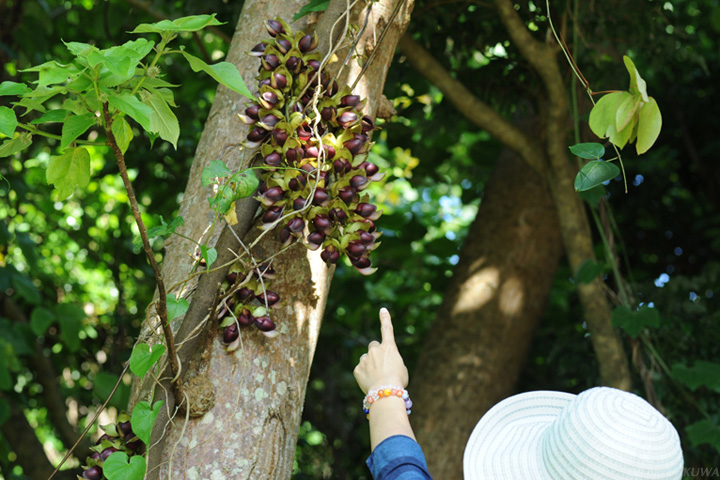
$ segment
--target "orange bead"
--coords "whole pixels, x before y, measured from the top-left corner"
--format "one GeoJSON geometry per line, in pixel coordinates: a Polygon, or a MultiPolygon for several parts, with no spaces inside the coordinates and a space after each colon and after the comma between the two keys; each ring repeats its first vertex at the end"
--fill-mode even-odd
{"type": "Polygon", "coordinates": [[[384,392],[385,396],[390,396],[392,393],[391,389],[389,388],[385,389],[384,392]]]}

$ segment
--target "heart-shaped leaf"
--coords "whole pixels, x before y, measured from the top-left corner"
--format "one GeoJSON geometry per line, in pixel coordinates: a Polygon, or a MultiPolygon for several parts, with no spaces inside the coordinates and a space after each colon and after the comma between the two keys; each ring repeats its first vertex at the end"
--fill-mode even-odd
{"type": "Polygon", "coordinates": [[[637,337],[645,327],[657,327],[660,323],[660,318],[658,310],[645,306],[636,311],[632,311],[629,307],[623,305],[613,310],[612,315],[612,325],[621,327],[633,338],[637,337]]]}
{"type": "Polygon", "coordinates": [[[588,190],[606,181],[611,180],[620,174],[620,169],[612,163],[599,160],[594,160],[587,163],[580,171],[576,177],[574,185],[576,191],[583,191],[588,190]]]}
{"type": "Polygon", "coordinates": [[[170,294],[166,296],[166,301],[168,313],[168,320],[172,320],[184,314],[188,310],[189,304],[187,300],[183,298],[178,299],[174,294],[170,294]]]}
{"type": "Polygon", "coordinates": [[[147,344],[141,343],[134,347],[129,361],[130,365],[130,370],[136,375],[142,378],[156,363],[165,351],[165,346],[161,344],[155,345],[151,347],[147,344]]]}
{"type": "Polygon", "coordinates": [[[163,405],[163,401],[156,401],[152,407],[147,401],[142,401],[137,403],[132,411],[131,422],[133,431],[146,445],[150,445],[150,440],[151,434],[155,421],[160,409],[163,405]]]}
{"type": "Polygon", "coordinates": [[[126,453],[119,451],[110,455],[104,462],[102,467],[104,476],[109,480],[143,480],[146,470],[146,466],[145,459],[140,456],[134,456],[130,458],[128,464],[128,457],[126,453]]]}

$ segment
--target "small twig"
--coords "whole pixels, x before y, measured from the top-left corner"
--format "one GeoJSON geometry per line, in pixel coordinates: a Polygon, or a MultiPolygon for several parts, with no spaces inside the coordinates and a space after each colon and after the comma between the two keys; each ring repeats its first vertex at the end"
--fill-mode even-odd
{"type": "Polygon", "coordinates": [[[171,366],[175,380],[173,384],[174,392],[178,399],[182,399],[182,385],[179,375],[181,370],[174,342],[174,335],[169,324],[164,281],[159,266],[156,261],[138,205],[134,190],[129,178],[123,152],[120,149],[111,128],[113,120],[109,112],[108,103],[103,103],[104,126],[109,144],[117,160],[119,171],[124,183],[133,215],[139,230],[145,252],[155,276],[158,288],[157,314],[160,318],[162,327],[165,334],[168,354],[168,360],[171,366]]]}
{"type": "Polygon", "coordinates": [[[106,407],[112,398],[122,381],[122,379],[129,367],[129,362],[127,362],[114,387],[105,401],[97,411],[80,436],[73,446],[69,450],[47,480],[51,480],[56,475],[59,470],[92,427],[102,412],[106,407]]]}

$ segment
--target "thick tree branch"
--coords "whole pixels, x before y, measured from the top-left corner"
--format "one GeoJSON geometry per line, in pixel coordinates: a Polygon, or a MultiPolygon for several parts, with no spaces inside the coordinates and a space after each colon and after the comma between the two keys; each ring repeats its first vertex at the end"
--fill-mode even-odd
{"type": "Polygon", "coordinates": [[[435,58],[417,42],[406,33],[398,42],[398,47],[407,58],[415,69],[441,90],[446,98],[469,120],[518,153],[530,167],[534,169],[538,174],[543,175],[542,148],[488,105],[480,100],[460,82],[452,77],[435,58]]]}

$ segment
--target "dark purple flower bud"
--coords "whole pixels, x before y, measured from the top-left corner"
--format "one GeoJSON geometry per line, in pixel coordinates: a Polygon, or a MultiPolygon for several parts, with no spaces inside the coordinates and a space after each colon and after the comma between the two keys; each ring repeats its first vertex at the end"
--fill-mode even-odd
{"type": "Polygon", "coordinates": [[[307,66],[312,69],[317,71],[318,70],[319,70],[321,65],[320,61],[316,60],[311,60],[307,62],[307,66]]]}
{"type": "Polygon", "coordinates": [[[330,245],[321,253],[321,257],[324,262],[328,264],[334,264],[338,261],[340,256],[338,251],[331,245],[330,245]]]}
{"type": "Polygon", "coordinates": [[[271,86],[274,88],[280,89],[280,90],[284,89],[287,85],[287,79],[285,75],[277,73],[273,73],[271,77],[271,86]]]}
{"type": "Polygon", "coordinates": [[[237,323],[232,323],[224,329],[223,336],[223,342],[226,344],[232,343],[234,341],[239,337],[239,331],[237,323]]]}
{"type": "Polygon", "coordinates": [[[271,36],[274,37],[278,34],[285,33],[284,27],[279,21],[275,20],[267,20],[265,24],[266,28],[271,36]]]}
{"type": "Polygon", "coordinates": [[[101,452],[100,459],[103,461],[107,460],[108,457],[119,450],[117,448],[113,447],[107,447],[101,452]]]}
{"type": "Polygon", "coordinates": [[[263,56],[266,48],[265,44],[261,42],[262,43],[260,43],[253,47],[249,53],[252,56],[257,56],[255,57],[263,56]]]}
{"type": "Polygon", "coordinates": [[[346,186],[348,187],[344,187],[338,191],[338,195],[343,202],[349,205],[353,202],[356,196],[357,191],[351,186],[346,186]]]}
{"type": "Polygon", "coordinates": [[[237,279],[238,275],[238,272],[229,272],[226,278],[227,280],[231,285],[234,284],[237,279]]]}
{"type": "Polygon", "coordinates": [[[295,74],[299,73],[302,68],[303,64],[302,60],[295,56],[291,56],[286,60],[285,65],[290,72],[295,74]]]}
{"type": "Polygon", "coordinates": [[[274,203],[280,200],[284,197],[285,193],[281,186],[277,186],[268,189],[263,195],[266,198],[274,203]]]}
{"type": "Polygon", "coordinates": [[[319,155],[319,151],[317,147],[318,146],[309,146],[304,149],[305,151],[305,157],[308,158],[317,158],[319,155]]]}
{"type": "Polygon", "coordinates": [[[275,43],[278,49],[281,53],[286,54],[292,47],[292,46],[291,42],[285,39],[281,38],[282,39],[277,39],[275,43]]]}
{"type": "Polygon", "coordinates": [[[266,164],[272,167],[276,167],[281,165],[282,161],[282,157],[278,153],[274,152],[265,157],[264,160],[266,164]]]}
{"type": "Polygon", "coordinates": [[[330,96],[334,96],[338,92],[339,86],[338,88],[338,83],[334,80],[331,85],[328,79],[328,82],[323,82],[323,86],[325,87],[327,91],[326,95],[330,96]]]}
{"type": "Polygon", "coordinates": [[[305,123],[298,127],[297,131],[298,137],[301,142],[306,142],[311,138],[313,133],[312,130],[309,125],[305,123]]]}
{"type": "Polygon", "coordinates": [[[245,110],[245,115],[252,119],[256,121],[259,121],[259,114],[260,106],[258,105],[252,105],[245,110]]]}
{"type": "Polygon", "coordinates": [[[261,123],[265,124],[272,127],[273,126],[278,123],[280,119],[276,115],[272,114],[267,114],[262,118],[261,123]]]}
{"type": "Polygon", "coordinates": [[[343,210],[339,208],[335,208],[330,211],[329,214],[330,219],[338,223],[344,223],[347,219],[347,213],[343,210]]]}
{"type": "Polygon", "coordinates": [[[341,158],[334,161],[333,164],[334,171],[339,174],[341,174],[346,171],[347,166],[352,166],[344,159],[341,158]]]}
{"type": "Polygon", "coordinates": [[[329,195],[325,189],[321,187],[317,187],[313,199],[313,205],[322,205],[326,204],[329,199],[329,195]]]}
{"type": "Polygon", "coordinates": [[[304,175],[298,175],[298,176],[290,180],[288,183],[289,188],[294,191],[297,191],[304,187],[307,183],[307,177],[304,175]]]}
{"type": "Polygon", "coordinates": [[[258,187],[258,193],[261,194],[265,193],[268,189],[267,183],[266,182],[262,182],[258,187]]]}
{"type": "Polygon", "coordinates": [[[314,217],[313,222],[314,226],[319,232],[326,233],[331,228],[332,224],[328,215],[323,214],[319,214],[314,217]]]}
{"type": "Polygon", "coordinates": [[[103,477],[103,473],[101,468],[97,466],[93,466],[84,471],[82,477],[88,480],[101,480],[103,477]]]}
{"type": "Polygon", "coordinates": [[[312,165],[312,164],[308,162],[309,163],[305,163],[299,167],[301,168],[301,169],[309,173],[311,173],[315,171],[316,169],[316,167],[312,165]]]}
{"type": "Polygon", "coordinates": [[[246,287],[241,287],[236,294],[241,302],[245,303],[250,301],[255,298],[255,294],[253,290],[246,287]]]}
{"type": "Polygon", "coordinates": [[[348,95],[341,98],[340,103],[341,106],[350,106],[354,107],[355,106],[359,103],[361,99],[360,96],[356,95],[348,95]]]}
{"type": "Polygon", "coordinates": [[[358,117],[356,113],[347,111],[341,114],[337,119],[337,121],[342,128],[346,129],[353,125],[357,121],[358,117]]]}
{"type": "Polygon", "coordinates": [[[363,116],[361,121],[362,125],[362,134],[366,134],[371,131],[375,129],[374,123],[372,119],[368,116],[363,116]]]}
{"type": "Polygon", "coordinates": [[[307,238],[307,241],[311,244],[319,246],[325,241],[326,235],[318,231],[317,231],[310,233],[307,238]]]}
{"type": "Polygon", "coordinates": [[[101,444],[103,440],[111,440],[111,441],[115,439],[116,438],[109,435],[106,433],[104,433],[98,440],[96,443],[96,445],[100,445],[101,444]]]}
{"type": "Polygon", "coordinates": [[[218,320],[222,320],[227,314],[229,310],[229,308],[227,304],[223,303],[218,306],[216,313],[216,319],[218,320]]]}
{"type": "Polygon", "coordinates": [[[361,138],[365,136],[356,136],[356,138],[344,142],[344,146],[354,155],[361,153],[363,147],[367,141],[367,137],[361,138]]]}
{"type": "Polygon", "coordinates": [[[98,452],[92,452],[89,456],[89,458],[96,460],[99,460],[100,458],[100,453],[98,452]]]}
{"type": "Polygon", "coordinates": [[[278,57],[273,54],[265,56],[262,60],[262,65],[264,69],[269,71],[275,69],[279,66],[280,62],[278,57]]]}
{"type": "Polygon", "coordinates": [[[247,139],[251,142],[262,142],[268,136],[269,132],[261,127],[256,127],[247,135],[247,139]]]}
{"type": "Polygon", "coordinates": [[[290,221],[287,226],[288,230],[293,233],[298,233],[302,231],[305,225],[305,223],[303,219],[299,217],[296,217],[291,220],[290,221]]]}
{"type": "Polygon", "coordinates": [[[354,175],[350,180],[350,185],[355,188],[358,189],[364,185],[368,182],[367,177],[366,177],[362,175],[354,175]]]}
{"type": "Polygon", "coordinates": [[[283,211],[283,207],[279,206],[272,206],[265,212],[262,218],[262,221],[267,224],[275,221],[282,216],[283,211]]]}
{"type": "Polygon", "coordinates": [[[267,291],[263,294],[257,296],[258,300],[262,303],[267,303],[268,306],[271,306],[275,304],[280,300],[280,296],[276,293],[271,291],[267,291]]]}
{"type": "Polygon", "coordinates": [[[357,258],[363,255],[366,251],[367,247],[360,241],[350,241],[346,249],[348,256],[357,258]]]}
{"type": "Polygon", "coordinates": [[[374,222],[371,220],[367,220],[367,219],[363,221],[363,222],[369,225],[368,232],[371,233],[375,232],[376,230],[376,228],[374,222]]]}
{"type": "Polygon", "coordinates": [[[304,150],[299,147],[293,149],[289,149],[285,154],[287,159],[290,164],[294,164],[298,161],[304,158],[304,150]]]}
{"type": "Polygon", "coordinates": [[[363,244],[368,245],[372,245],[375,241],[375,236],[368,232],[364,231],[360,231],[360,240],[363,244]]]}
{"type": "Polygon", "coordinates": [[[242,326],[248,326],[254,323],[255,319],[254,317],[249,310],[245,309],[243,309],[237,317],[238,323],[242,326]]]}
{"type": "Polygon", "coordinates": [[[331,122],[335,120],[336,118],[337,113],[337,109],[334,107],[324,107],[321,111],[321,117],[327,122],[331,122]]]}
{"type": "Polygon", "coordinates": [[[279,98],[273,91],[268,91],[261,94],[260,102],[263,107],[269,110],[279,103],[279,98]]]}
{"type": "Polygon", "coordinates": [[[377,173],[379,169],[378,166],[372,163],[365,161],[358,167],[365,170],[367,177],[371,177],[377,173]]]}
{"type": "Polygon", "coordinates": [[[333,146],[329,145],[323,145],[323,149],[324,149],[326,155],[326,159],[330,160],[335,157],[336,152],[335,148],[333,146]]]}
{"type": "Polygon", "coordinates": [[[266,78],[261,80],[258,82],[258,87],[259,89],[263,87],[264,86],[271,86],[271,82],[270,78],[266,78]]]}
{"type": "Polygon", "coordinates": [[[373,215],[376,211],[376,206],[372,204],[366,203],[359,203],[355,211],[358,214],[363,217],[369,217],[373,215]]]}
{"type": "Polygon", "coordinates": [[[270,280],[275,278],[276,274],[275,270],[272,266],[267,264],[262,264],[259,268],[255,270],[255,273],[258,278],[261,277],[270,280]]]}
{"type": "Polygon", "coordinates": [[[125,421],[127,422],[118,422],[118,427],[119,431],[125,435],[132,433],[132,427],[130,421],[125,421]]]}
{"type": "Polygon", "coordinates": [[[267,316],[263,316],[255,319],[255,324],[258,329],[264,332],[267,332],[275,330],[276,326],[272,320],[267,316]]]}
{"type": "Polygon", "coordinates": [[[351,262],[356,268],[361,269],[369,268],[371,266],[371,262],[369,258],[365,257],[355,258],[350,257],[351,262]]]}
{"type": "Polygon", "coordinates": [[[279,129],[275,129],[272,134],[273,138],[277,144],[277,145],[282,146],[287,141],[288,135],[286,131],[279,129]]]}
{"type": "Polygon", "coordinates": [[[306,34],[308,35],[303,36],[298,43],[298,47],[302,53],[306,53],[316,48],[318,44],[318,40],[316,35],[306,34]]]}
{"type": "Polygon", "coordinates": [[[293,202],[293,206],[294,210],[300,210],[304,208],[306,204],[306,199],[302,197],[297,197],[293,202]]]}

